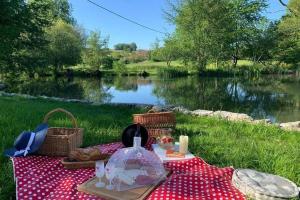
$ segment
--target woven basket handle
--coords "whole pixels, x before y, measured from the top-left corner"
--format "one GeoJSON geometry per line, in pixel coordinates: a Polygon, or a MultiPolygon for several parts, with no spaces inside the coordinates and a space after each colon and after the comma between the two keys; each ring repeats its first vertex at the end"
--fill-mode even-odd
{"type": "Polygon", "coordinates": [[[66,114],[72,121],[73,126],[74,128],[78,128],[77,121],[75,117],[74,118],[73,114],[66,110],[61,108],[56,108],[58,109],[55,109],[51,111],[46,114],[43,121],[44,123],[48,123],[48,121],[50,117],[51,116],[55,113],[57,112],[61,112],[66,114]]]}

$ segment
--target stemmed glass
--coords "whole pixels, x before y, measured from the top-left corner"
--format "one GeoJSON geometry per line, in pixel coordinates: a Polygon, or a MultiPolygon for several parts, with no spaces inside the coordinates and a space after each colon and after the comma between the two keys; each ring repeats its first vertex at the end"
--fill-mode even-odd
{"type": "Polygon", "coordinates": [[[105,172],[104,165],[104,161],[96,161],[96,177],[98,178],[98,182],[94,185],[99,188],[106,186],[105,185],[105,183],[101,181],[101,179],[104,175],[104,170],[105,172]]]}
{"type": "Polygon", "coordinates": [[[112,181],[115,175],[115,173],[114,175],[115,171],[113,167],[109,168],[110,169],[106,168],[106,172],[105,174],[108,181],[109,179],[109,185],[106,186],[106,189],[111,190],[115,189],[114,188],[113,184],[112,186],[112,181]]]}

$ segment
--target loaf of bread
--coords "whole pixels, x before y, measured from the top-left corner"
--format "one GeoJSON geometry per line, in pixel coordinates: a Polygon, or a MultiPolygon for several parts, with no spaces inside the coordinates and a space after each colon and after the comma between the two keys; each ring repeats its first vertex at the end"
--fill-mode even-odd
{"type": "Polygon", "coordinates": [[[98,148],[85,148],[87,149],[82,148],[78,148],[70,152],[69,157],[70,160],[77,161],[90,161],[103,160],[107,158],[108,158],[109,155],[107,154],[102,154],[98,148]]]}

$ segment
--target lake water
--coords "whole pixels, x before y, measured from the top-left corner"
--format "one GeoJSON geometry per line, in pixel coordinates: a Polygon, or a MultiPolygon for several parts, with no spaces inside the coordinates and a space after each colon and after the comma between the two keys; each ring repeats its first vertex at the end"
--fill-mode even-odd
{"type": "Polygon", "coordinates": [[[300,120],[300,77],[290,75],[286,76],[265,76],[258,78],[243,78],[239,77],[231,78],[207,78],[195,76],[191,76],[179,78],[144,77],[122,77],[86,78],[76,78],[72,79],[62,78],[56,79],[52,78],[48,78],[29,80],[17,80],[12,81],[6,80],[8,87],[5,91],[34,95],[42,95],[69,98],[85,99],[97,102],[140,103],[162,105],[170,105],[183,106],[189,109],[224,110],[228,111],[245,113],[257,119],[268,118],[275,122],[283,122],[300,120]]]}

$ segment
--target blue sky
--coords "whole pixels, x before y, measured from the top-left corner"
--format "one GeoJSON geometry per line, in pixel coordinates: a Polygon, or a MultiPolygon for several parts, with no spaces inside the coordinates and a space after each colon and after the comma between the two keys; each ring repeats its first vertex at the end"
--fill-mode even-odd
{"type": "MultiPolygon", "coordinates": [[[[163,35],[143,28],[126,21],[91,4],[86,0],[69,0],[72,5],[73,13],[72,13],[79,25],[83,26],[87,31],[94,30],[100,30],[103,36],[109,36],[109,47],[113,47],[116,43],[126,43],[135,42],[139,49],[149,49],[156,38],[162,39],[163,35]]],[[[100,5],[130,19],[134,20],[149,27],[165,32],[171,33],[174,29],[174,26],[169,24],[164,18],[163,9],[167,9],[167,0],[91,0],[100,5]]],[[[276,12],[274,11],[284,10],[285,8],[279,4],[278,0],[268,0],[269,6],[265,15],[272,20],[278,19],[285,13],[284,11],[276,12]]]]}

